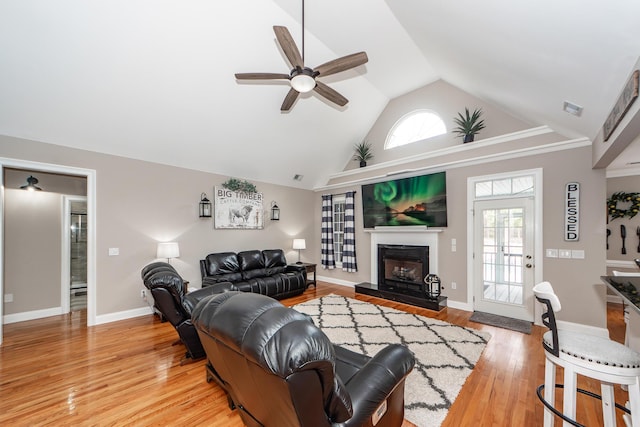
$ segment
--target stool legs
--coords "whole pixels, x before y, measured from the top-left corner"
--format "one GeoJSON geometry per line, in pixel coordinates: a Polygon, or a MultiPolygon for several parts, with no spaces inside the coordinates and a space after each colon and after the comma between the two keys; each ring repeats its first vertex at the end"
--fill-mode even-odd
{"type": "Polygon", "coordinates": [[[631,415],[632,427],[640,427],[640,379],[636,376],[636,382],[628,386],[629,399],[631,415]]]}
{"type": "Polygon", "coordinates": [[[604,427],[615,427],[616,423],[615,404],[614,389],[613,385],[610,383],[601,382],[601,388],[602,404],[604,427]]]}
{"type": "MultiPolygon", "coordinates": [[[[577,375],[571,366],[564,366],[564,382],[563,405],[563,414],[571,420],[575,420],[576,416],[576,404],[577,382],[577,375]]],[[[563,427],[571,427],[570,423],[563,421],[563,427]]]]}
{"type": "MultiPolygon", "coordinates": [[[[555,397],[556,365],[546,357],[545,364],[545,377],[544,398],[547,402],[553,406],[555,406],[555,397]]],[[[548,408],[544,407],[544,427],[554,427],[554,415],[548,408]]]]}

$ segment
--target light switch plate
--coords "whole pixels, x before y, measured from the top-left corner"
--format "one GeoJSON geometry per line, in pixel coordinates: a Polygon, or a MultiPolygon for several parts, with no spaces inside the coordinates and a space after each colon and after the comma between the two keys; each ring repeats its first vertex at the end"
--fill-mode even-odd
{"type": "Polygon", "coordinates": [[[108,252],[109,256],[115,256],[119,255],[119,248],[109,248],[108,252]]]}
{"type": "Polygon", "coordinates": [[[558,249],[546,249],[546,257],[551,258],[557,258],[558,256],[558,249]]]}
{"type": "Polygon", "coordinates": [[[559,258],[571,258],[572,256],[572,251],[570,250],[566,250],[560,249],[558,255],[559,253],[559,258]]]}
{"type": "Polygon", "coordinates": [[[572,250],[572,258],[577,259],[584,259],[585,257],[585,251],[583,250],[572,250]]]}

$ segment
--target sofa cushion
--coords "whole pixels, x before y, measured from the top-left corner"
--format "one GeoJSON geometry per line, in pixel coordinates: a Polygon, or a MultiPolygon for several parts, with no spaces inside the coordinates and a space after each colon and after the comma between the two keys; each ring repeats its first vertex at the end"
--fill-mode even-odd
{"type": "Polygon", "coordinates": [[[208,276],[215,276],[214,281],[217,282],[229,281],[234,282],[242,279],[238,259],[236,254],[232,252],[226,252],[222,253],[208,254],[205,260],[208,276]]]}
{"type": "Polygon", "coordinates": [[[287,265],[286,259],[283,250],[277,249],[275,250],[266,250],[262,251],[263,258],[266,271],[266,275],[272,275],[285,272],[287,265]]]}
{"type": "Polygon", "coordinates": [[[258,250],[254,250],[250,251],[246,251],[240,252],[237,254],[243,279],[246,280],[258,277],[263,277],[268,275],[264,267],[262,253],[258,250]]]}

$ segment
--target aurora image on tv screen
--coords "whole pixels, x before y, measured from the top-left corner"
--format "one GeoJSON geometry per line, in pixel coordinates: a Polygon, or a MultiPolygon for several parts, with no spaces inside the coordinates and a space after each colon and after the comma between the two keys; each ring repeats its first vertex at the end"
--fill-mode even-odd
{"type": "Polygon", "coordinates": [[[364,228],[373,228],[377,226],[395,226],[424,225],[430,227],[447,227],[446,188],[446,172],[440,172],[433,174],[393,180],[371,184],[362,185],[362,197],[364,224],[364,228]]]}

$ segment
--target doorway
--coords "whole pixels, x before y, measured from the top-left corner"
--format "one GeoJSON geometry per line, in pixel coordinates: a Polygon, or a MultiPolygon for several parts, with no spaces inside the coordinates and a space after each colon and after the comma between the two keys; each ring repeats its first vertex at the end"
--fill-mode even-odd
{"type": "MultiPolygon", "coordinates": [[[[5,226],[4,222],[5,200],[4,190],[5,186],[4,177],[4,170],[8,168],[13,169],[22,169],[48,173],[82,177],[86,178],[86,189],[87,217],[86,222],[88,227],[87,232],[87,326],[91,326],[96,324],[96,248],[96,174],[95,170],[52,164],[5,158],[0,158],[0,166],[2,170],[0,174],[0,288],[0,295],[4,295],[5,291],[4,275],[5,271],[5,226]]],[[[3,322],[0,321],[0,345],[3,340],[3,322]]],[[[0,319],[4,319],[4,305],[0,303],[0,319]]]]}
{"type": "Polygon", "coordinates": [[[469,208],[468,225],[468,251],[470,261],[468,267],[468,294],[473,310],[529,321],[533,321],[535,307],[532,287],[542,278],[542,266],[536,266],[535,259],[542,259],[542,169],[537,169],[487,176],[468,178],[468,204],[469,208]]]}
{"type": "Polygon", "coordinates": [[[88,235],[87,212],[87,204],[86,197],[74,196],[64,196],[64,210],[62,235],[63,243],[63,275],[61,293],[62,309],[63,313],[81,311],[87,309],[87,239],[88,235]]]}
{"type": "Polygon", "coordinates": [[[529,321],[533,320],[533,304],[528,303],[532,300],[533,276],[533,203],[532,198],[514,198],[509,199],[478,201],[474,205],[474,215],[475,219],[474,232],[475,255],[474,262],[475,310],[529,321]]]}

